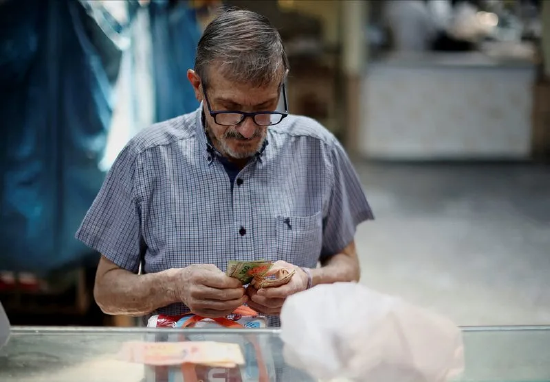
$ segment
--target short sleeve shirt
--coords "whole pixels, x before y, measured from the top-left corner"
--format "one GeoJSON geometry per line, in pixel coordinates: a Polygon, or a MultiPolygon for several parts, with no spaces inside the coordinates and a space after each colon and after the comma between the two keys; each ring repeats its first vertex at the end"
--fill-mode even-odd
{"type": "MultiPolygon", "coordinates": [[[[331,133],[315,121],[307,117],[290,115],[279,124],[268,129],[267,143],[236,176],[234,187],[220,159],[206,138],[200,108],[194,112],[146,128],[131,140],[121,152],[107,175],[103,185],[76,234],[77,238],[122,268],[137,274],[142,261],[145,274],[197,264],[213,264],[225,272],[229,260],[283,260],[301,267],[316,267],[317,262],[335,255],[353,241],[358,223],[374,218],[355,171],[343,148],[331,133]]],[[[174,304],[158,309],[157,314],[178,315],[189,311],[185,304],[174,304]]]]}

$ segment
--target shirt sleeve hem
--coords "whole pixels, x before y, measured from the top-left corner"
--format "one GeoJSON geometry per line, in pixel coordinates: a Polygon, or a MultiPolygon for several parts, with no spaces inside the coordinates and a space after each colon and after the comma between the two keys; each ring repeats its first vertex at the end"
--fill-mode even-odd
{"type": "Polygon", "coordinates": [[[339,253],[345,248],[355,239],[355,235],[357,230],[357,226],[366,221],[374,220],[374,216],[370,209],[363,211],[355,216],[354,221],[354,229],[350,233],[346,235],[341,237],[331,248],[339,248],[335,250],[328,249],[322,251],[320,258],[321,260],[325,260],[330,258],[339,253]]]}
{"type": "Polygon", "coordinates": [[[139,270],[139,261],[135,265],[130,261],[126,258],[121,258],[120,253],[116,253],[113,249],[109,248],[104,244],[100,238],[88,232],[81,230],[76,232],[75,238],[80,241],[87,246],[95,250],[121,268],[131,272],[137,274],[139,270]]]}

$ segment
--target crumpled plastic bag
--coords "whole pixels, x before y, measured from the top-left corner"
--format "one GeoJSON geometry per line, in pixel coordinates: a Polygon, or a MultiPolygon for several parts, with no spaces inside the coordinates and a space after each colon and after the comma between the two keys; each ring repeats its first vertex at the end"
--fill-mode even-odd
{"type": "Polygon", "coordinates": [[[8,340],[10,336],[10,323],[2,305],[1,301],[0,303],[0,348],[7,344],[8,340]]]}
{"type": "Polygon", "coordinates": [[[281,316],[281,337],[284,344],[284,358],[288,365],[307,371],[312,377],[323,380],[344,379],[355,381],[397,382],[442,382],[458,376],[464,370],[464,356],[461,330],[448,319],[407,303],[398,298],[382,294],[355,283],[336,283],[317,286],[309,290],[290,296],[283,305],[281,316]]]}

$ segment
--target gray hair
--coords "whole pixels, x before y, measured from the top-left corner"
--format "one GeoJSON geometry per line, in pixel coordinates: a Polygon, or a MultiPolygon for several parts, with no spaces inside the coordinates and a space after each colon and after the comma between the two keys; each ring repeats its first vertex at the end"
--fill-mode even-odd
{"type": "Polygon", "coordinates": [[[282,82],[284,76],[289,68],[289,64],[279,32],[272,25],[266,17],[251,11],[232,8],[226,9],[207,26],[198,44],[194,69],[204,83],[208,83],[208,69],[213,65],[219,65],[218,67],[226,77],[232,81],[245,83],[257,87],[261,87],[277,81],[282,82]]]}

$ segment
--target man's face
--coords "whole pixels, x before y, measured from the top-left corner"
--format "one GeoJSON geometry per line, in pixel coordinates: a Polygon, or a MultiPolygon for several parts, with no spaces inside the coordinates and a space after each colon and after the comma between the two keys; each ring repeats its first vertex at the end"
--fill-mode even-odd
{"type": "Polygon", "coordinates": [[[209,112],[205,97],[205,91],[212,111],[239,111],[246,112],[275,111],[279,100],[279,81],[260,88],[256,88],[246,84],[242,84],[229,81],[216,70],[211,69],[209,75],[207,87],[204,89],[200,80],[194,72],[190,71],[188,77],[195,89],[196,96],[199,101],[204,101],[204,109],[206,121],[206,129],[215,146],[224,156],[235,159],[246,159],[256,154],[261,148],[267,136],[267,126],[257,126],[251,118],[247,118],[237,126],[224,126],[217,124],[209,112]]]}

